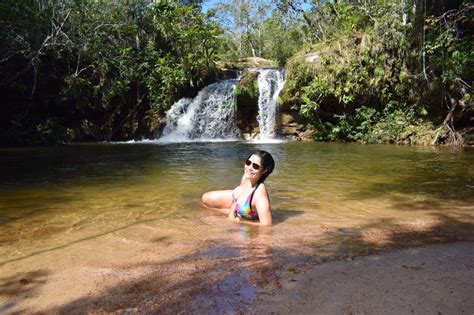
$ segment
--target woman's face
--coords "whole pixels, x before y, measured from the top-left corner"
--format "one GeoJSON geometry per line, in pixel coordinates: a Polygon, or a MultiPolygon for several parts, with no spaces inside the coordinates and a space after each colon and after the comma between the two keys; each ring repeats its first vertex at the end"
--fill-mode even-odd
{"type": "Polygon", "coordinates": [[[244,174],[246,178],[247,179],[251,180],[256,179],[254,180],[259,180],[262,175],[263,171],[263,167],[261,163],[261,159],[260,157],[256,155],[252,155],[246,162],[244,168],[244,174]]]}

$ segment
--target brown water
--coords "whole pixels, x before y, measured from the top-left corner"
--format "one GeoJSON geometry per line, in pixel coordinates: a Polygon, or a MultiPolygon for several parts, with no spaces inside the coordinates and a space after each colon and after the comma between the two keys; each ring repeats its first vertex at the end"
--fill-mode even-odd
{"type": "Polygon", "coordinates": [[[464,239],[474,241],[474,151],[469,149],[383,146],[348,144],[302,143],[255,144],[235,142],[220,143],[158,144],[111,144],[75,145],[51,148],[0,149],[0,312],[38,311],[79,312],[125,309],[147,311],[158,309],[226,312],[246,309],[261,290],[277,289],[282,276],[303,271],[307,267],[329,259],[342,258],[388,249],[464,239]],[[199,195],[208,190],[235,188],[241,177],[245,158],[255,148],[267,150],[276,158],[276,170],[267,181],[276,225],[269,230],[230,223],[223,216],[202,208],[199,195]]]}

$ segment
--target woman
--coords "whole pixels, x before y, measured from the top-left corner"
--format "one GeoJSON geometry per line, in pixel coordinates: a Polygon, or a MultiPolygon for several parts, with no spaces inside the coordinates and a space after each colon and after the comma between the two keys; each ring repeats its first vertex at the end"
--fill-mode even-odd
{"type": "Polygon", "coordinates": [[[239,222],[255,225],[272,226],[272,219],[269,196],[264,181],[273,171],[275,164],[273,159],[269,152],[259,150],[250,155],[246,161],[244,167],[244,173],[239,186],[232,190],[227,190],[213,191],[203,194],[202,199],[205,206],[209,208],[215,209],[228,215],[229,219],[239,222]]]}

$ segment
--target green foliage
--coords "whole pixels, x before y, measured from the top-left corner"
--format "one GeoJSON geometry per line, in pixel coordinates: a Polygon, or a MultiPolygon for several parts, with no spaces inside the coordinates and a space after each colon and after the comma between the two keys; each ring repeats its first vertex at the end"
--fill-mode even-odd
{"type": "Polygon", "coordinates": [[[434,138],[434,129],[431,123],[417,119],[414,111],[411,107],[406,111],[405,106],[395,103],[390,103],[385,109],[382,117],[373,127],[370,133],[367,134],[363,140],[366,142],[378,142],[401,143],[428,144],[432,142],[434,138]]]}
{"type": "MultiPolygon", "coordinates": [[[[305,85],[294,93],[300,93],[304,105],[312,102],[315,107],[329,98],[336,98],[339,103],[349,105],[369,97],[382,104],[386,103],[392,99],[401,99],[406,97],[406,82],[402,82],[401,78],[407,80],[407,75],[401,75],[401,72],[407,73],[406,60],[407,60],[409,44],[405,35],[405,27],[399,19],[394,19],[394,15],[401,14],[400,7],[390,4],[389,9],[382,7],[376,7],[368,11],[358,12],[362,17],[355,21],[352,17],[354,9],[348,10],[348,4],[341,4],[339,9],[340,15],[335,22],[342,30],[349,30],[351,34],[338,33],[338,37],[327,41],[314,47],[313,50],[319,52],[320,58],[318,71],[313,71],[311,82],[307,83],[289,84],[294,86],[305,85]],[[377,22],[372,22],[366,16],[377,17],[377,22]],[[367,25],[361,25],[361,21],[366,21],[367,25]],[[350,15],[345,15],[348,11],[350,15]]],[[[300,80],[300,65],[296,70],[290,65],[289,78],[290,82],[300,80]]],[[[358,8],[351,4],[350,8],[358,8]]],[[[303,79],[308,82],[308,77],[303,79]]],[[[333,34],[329,32],[327,36],[333,34]]]]}
{"type": "Polygon", "coordinates": [[[58,119],[50,118],[39,122],[35,125],[25,125],[22,121],[18,120],[12,121],[12,127],[10,128],[5,136],[13,142],[6,144],[18,144],[25,145],[31,143],[46,145],[50,145],[60,143],[66,143],[72,141],[76,136],[74,129],[63,127],[58,119]]]}
{"type": "Polygon", "coordinates": [[[367,143],[425,144],[430,143],[434,140],[435,132],[432,124],[415,118],[416,116],[413,109],[404,110],[405,105],[394,102],[389,104],[381,114],[373,108],[363,106],[356,109],[356,112],[352,115],[346,113],[339,115],[335,115],[335,122],[321,122],[312,127],[319,131],[316,137],[319,140],[333,140],[356,141],[367,143]]]}
{"type": "Polygon", "coordinates": [[[318,132],[316,139],[373,142],[394,142],[427,143],[433,141],[434,127],[430,120],[439,121],[439,115],[447,108],[456,109],[455,103],[459,103],[457,115],[451,113],[454,121],[466,120],[472,106],[471,98],[474,51],[472,44],[473,4],[465,5],[457,9],[447,11],[440,17],[427,17],[425,30],[417,25],[424,22],[423,12],[418,10],[411,12],[404,1],[389,2],[376,1],[369,5],[359,2],[318,3],[317,8],[305,16],[310,32],[314,37],[315,44],[302,50],[291,59],[287,67],[288,76],[286,90],[295,110],[302,114],[318,132]],[[449,106],[440,108],[443,103],[449,106]]]}
{"type": "Polygon", "coordinates": [[[284,17],[275,12],[271,17],[264,21],[263,32],[263,45],[264,47],[262,57],[267,59],[276,60],[280,66],[284,66],[289,58],[295,54],[304,44],[304,37],[298,23],[285,21],[284,17]]]}
{"type": "MultiPolygon", "coordinates": [[[[320,139],[372,142],[415,142],[430,138],[435,125],[444,124],[453,132],[470,124],[473,111],[472,83],[474,71],[473,24],[474,5],[470,2],[394,1],[308,1],[310,8],[301,9],[301,1],[286,0],[276,1],[221,1],[214,13],[202,14],[199,9],[199,1],[115,1],[111,0],[45,1],[21,1],[5,0],[0,3],[0,92],[4,100],[0,109],[0,144],[50,143],[75,140],[100,140],[133,136],[133,131],[121,136],[119,131],[126,125],[158,126],[157,115],[162,114],[186,91],[199,88],[215,76],[215,63],[218,58],[233,59],[254,55],[275,60],[288,69],[284,101],[305,117],[309,125],[320,132],[315,136],[320,139]]],[[[255,98],[259,90],[254,84],[236,92],[255,98]]]]}
{"type": "Polygon", "coordinates": [[[65,128],[56,120],[49,118],[37,124],[35,129],[37,138],[37,143],[44,144],[51,144],[69,142],[73,140],[75,136],[74,130],[70,128],[65,128]]]}
{"type": "Polygon", "coordinates": [[[427,41],[425,45],[427,62],[430,64],[427,75],[433,82],[438,89],[442,89],[444,92],[463,98],[465,94],[472,90],[472,80],[474,76],[474,49],[473,42],[474,38],[472,30],[474,23],[474,4],[466,2],[467,3],[457,10],[451,10],[438,17],[431,16],[427,18],[425,28],[427,41]]]}
{"type": "Polygon", "coordinates": [[[221,37],[221,45],[219,51],[219,55],[222,60],[233,61],[251,56],[254,57],[260,57],[277,61],[280,66],[284,66],[287,60],[301,48],[305,42],[305,37],[299,20],[290,19],[281,11],[276,9],[274,5],[276,1],[264,0],[253,1],[247,0],[223,0],[217,1],[216,14],[216,18],[226,31],[221,37]]]}
{"type": "MultiPolygon", "coordinates": [[[[5,45],[0,46],[0,91],[8,100],[2,109],[2,134],[10,134],[17,126],[29,131],[30,139],[23,142],[50,142],[57,138],[48,136],[61,129],[51,126],[56,125],[66,128],[88,125],[91,134],[79,129],[77,135],[88,134],[91,138],[99,140],[113,138],[129,118],[147,112],[150,108],[163,112],[188,88],[197,88],[205,84],[205,80],[215,75],[215,64],[221,28],[193,4],[188,5],[173,1],[160,1],[150,4],[144,1],[83,0],[66,2],[57,0],[44,2],[5,0],[0,5],[1,24],[0,39],[5,45]]],[[[7,142],[4,137],[0,142],[7,142]]]]}
{"type": "Polygon", "coordinates": [[[242,78],[237,86],[236,91],[236,96],[239,97],[243,96],[243,97],[254,100],[258,100],[259,94],[258,73],[256,72],[249,72],[242,78]]]}
{"type": "Polygon", "coordinates": [[[316,128],[320,131],[318,135],[319,140],[335,140],[339,139],[349,141],[373,142],[372,132],[373,133],[375,124],[379,121],[380,115],[375,109],[363,106],[356,109],[354,115],[350,115],[346,113],[339,115],[335,115],[336,122],[332,123],[328,122],[317,125],[316,128]]]}

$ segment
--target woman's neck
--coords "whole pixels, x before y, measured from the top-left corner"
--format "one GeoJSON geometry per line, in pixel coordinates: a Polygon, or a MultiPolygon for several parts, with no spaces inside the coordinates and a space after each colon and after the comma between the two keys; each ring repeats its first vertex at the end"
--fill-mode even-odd
{"type": "Polygon", "coordinates": [[[250,184],[251,188],[255,188],[258,184],[259,183],[258,180],[251,179],[247,179],[247,183],[250,184]]]}

